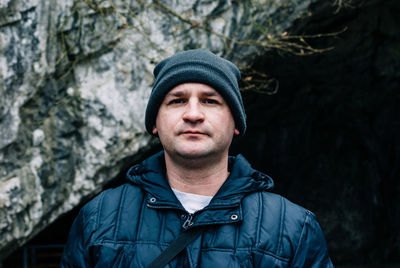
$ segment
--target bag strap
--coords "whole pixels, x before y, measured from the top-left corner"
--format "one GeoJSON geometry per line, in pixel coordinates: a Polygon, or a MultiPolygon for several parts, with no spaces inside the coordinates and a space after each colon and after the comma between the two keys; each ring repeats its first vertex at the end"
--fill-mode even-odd
{"type": "Polygon", "coordinates": [[[176,256],[193,241],[201,234],[202,230],[201,228],[193,228],[183,232],[177,237],[177,239],[172,242],[167,249],[166,249],[152,262],[146,267],[149,268],[162,268],[164,267],[176,256]]]}

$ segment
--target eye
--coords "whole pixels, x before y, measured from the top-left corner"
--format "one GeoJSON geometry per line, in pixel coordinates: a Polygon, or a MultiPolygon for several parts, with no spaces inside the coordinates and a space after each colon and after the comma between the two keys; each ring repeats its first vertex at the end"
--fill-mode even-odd
{"type": "Polygon", "coordinates": [[[183,98],[175,98],[177,99],[173,99],[168,102],[168,104],[180,104],[185,103],[186,100],[183,98]]]}
{"type": "Polygon", "coordinates": [[[219,104],[219,101],[215,99],[206,98],[208,99],[204,99],[203,102],[203,103],[208,104],[219,104]]]}

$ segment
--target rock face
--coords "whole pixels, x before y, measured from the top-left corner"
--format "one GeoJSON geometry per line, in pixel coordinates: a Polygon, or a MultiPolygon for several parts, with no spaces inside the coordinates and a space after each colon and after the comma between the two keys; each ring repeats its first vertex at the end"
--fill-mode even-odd
{"type": "Polygon", "coordinates": [[[244,1],[122,1],[94,1],[1,0],[0,8],[0,260],[32,237],[62,214],[97,193],[127,165],[140,159],[142,154],[157,144],[156,140],[145,133],[143,124],[145,103],[149,95],[152,82],[152,69],[159,60],[179,50],[200,47],[207,47],[221,55],[231,59],[245,69],[260,55],[274,48],[300,53],[307,53],[311,48],[299,43],[288,42],[286,31],[292,27],[295,21],[310,16],[310,6],[323,0],[280,1],[276,0],[244,1]]]}

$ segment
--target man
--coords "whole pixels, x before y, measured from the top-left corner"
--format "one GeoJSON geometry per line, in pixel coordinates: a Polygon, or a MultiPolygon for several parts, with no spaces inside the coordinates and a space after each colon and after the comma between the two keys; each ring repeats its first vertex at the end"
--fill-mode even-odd
{"type": "Polygon", "coordinates": [[[148,132],[159,137],[164,150],[130,169],[127,175],[129,182],[115,189],[106,190],[85,206],[73,224],[62,261],[62,267],[146,267],[180,236],[189,234],[191,238],[181,251],[174,252],[168,267],[333,267],[328,255],[324,236],[312,213],[275,194],[267,192],[273,185],[272,179],[253,169],[242,156],[228,157],[228,151],[233,137],[243,135],[246,129],[246,118],[238,84],[240,73],[234,64],[203,49],[180,52],[159,63],[154,70],[155,82],[146,110],[145,124],[148,132]]]}

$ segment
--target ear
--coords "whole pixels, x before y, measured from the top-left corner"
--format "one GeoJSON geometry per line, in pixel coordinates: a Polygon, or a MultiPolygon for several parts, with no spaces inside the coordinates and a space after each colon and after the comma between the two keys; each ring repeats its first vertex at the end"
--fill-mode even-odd
{"type": "Polygon", "coordinates": [[[235,127],[234,133],[235,135],[239,135],[240,133],[235,127]]]}
{"type": "Polygon", "coordinates": [[[152,133],[153,135],[157,135],[158,132],[156,126],[153,126],[152,133]]]}

